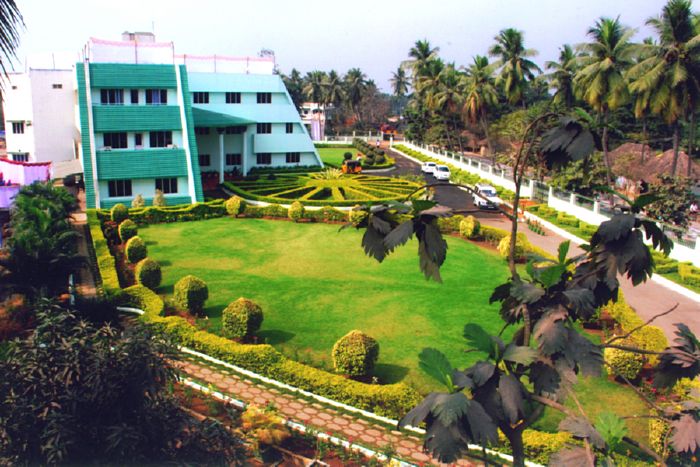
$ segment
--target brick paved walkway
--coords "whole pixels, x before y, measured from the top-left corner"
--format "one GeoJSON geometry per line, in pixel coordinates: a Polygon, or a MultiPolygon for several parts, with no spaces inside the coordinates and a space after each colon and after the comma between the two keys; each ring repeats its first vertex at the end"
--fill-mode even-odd
{"type": "MultiPolygon", "coordinates": [[[[214,369],[192,361],[179,361],[176,365],[181,372],[195,379],[209,383],[218,391],[246,403],[262,406],[272,403],[284,417],[314,429],[380,452],[386,451],[389,447],[396,453],[396,457],[411,463],[440,465],[437,461],[425,454],[422,447],[422,440],[418,437],[384,427],[325,406],[317,402],[312,402],[282,393],[276,389],[263,386],[245,379],[225,370],[214,369]]],[[[470,460],[462,459],[453,465],[464,466],[472,466],[479,465],[470,460]]]]}

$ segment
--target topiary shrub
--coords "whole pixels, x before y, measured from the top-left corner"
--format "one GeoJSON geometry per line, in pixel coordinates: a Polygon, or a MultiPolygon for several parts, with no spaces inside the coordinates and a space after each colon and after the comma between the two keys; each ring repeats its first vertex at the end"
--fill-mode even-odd
{"type": "Polygon", "coordinates": [[[125,248],[125,252],[127,259],[130,263],[136,263],[147,257],[147,248],[145,243],[143,239],[138,236],[134,236],[127,241],[125,248]]]}
{"type": "Polygon", "coordinates": [[[375,339],[357,330],[353,330],[338,340],[334,345],[332,352],[332,357],[335,370],[339,373],[351,376],[366,376],[372,371],[379,355],[379,345],[375,339]]]}
{"type": "Polygon", "coordinates": [[[135,271],[135,275],[137,283],[154,290],[161,284],[162,276],[161,268],[158,262],[152,259],[147,257],[137,263],[135,271]]]}
{"type": "Polygon", "coordinates": [[[344,160],[351,160],[352,158],[352,153],[350,152],[345,152],[343,156],[344,158],[344,160]]]}
{"type": "Polygon", "coordinates": [[[157,189],[156,189],[152,204],[156,207],[163,207],[167,205],[166,200],[164,195],[162,191],[157,189]]]}
{"type": "Polygon", "coordinates": [[[304,217],[304,207],[302,203],[298,201],[294,201],[290,206],[288,212],[288,216],[291,221],[297,222],[304,217]]]}
{"type": "Polygon", "coordinates": [[[137,235],[138,231],[137,225],[130,219],[126,219],[119,224],[118,230],[119,236],[122,242],[127,242],[131,238],[137,235]]]}
{"type": "Polygon", "coordinates": [[[145,207],[145,201],[142,195],[138,194],[132,201],[131,206],[131,208],[138,209],[145,207]]]}
{"type": "Polygon", "coordinates": [[[261,326],[263,319],[263,313],[261,307],[252,301],[242,297],[231,303],[223,310],[222,317],[222,326],[225,337],[240,339],[251,337],[261,326]]]}
{"type": "Polygon", "coordinates": [[[460,222],[459,227],[459,233],[464,237],[470,239],[477,237],[479,234],[481,225],[479,221],[475,217],[470,215],[466,217],[460,222]]]}
{"type": "Polygon", "coordinates": [[[195,315],[201,315],[203,312],[204,304],[208,297],[208,287],[204,281],[192,275],[187,275],[179,280],[174,287],[174,302],[181,309],[186,310],[195,315]]]}
{"type": "Polygon", "coordinates": [[[110,217],[113,222],[119,224],[128,218],[128,209],[125,205],[121,203],[117,203],[111,208],[110,213],[110,217]]]}
{"type": "Polygon", "coordinates": [[[231,196],[225,203],[225,207],[228,214],[235,217],[243,213],[246,207],[246,203],[244,199],[238,196],[231,196]]]}
{"type": "MultiPolygon", "coordinates": [[[[515,252],[514,256],[516,261],[523,261],[526,257],[528,243],[526,236],[522,233],[518,233],[516,237],[515,252]]],[[[508,234],[500,240],[497,247],[499,252],[503,258],[508,258],[510,254],[510,241],[512,235],[508,234]]]]}
{"type": "MultiPolygon", "coordinates": [[[[644,361],[644,357],[640,354],[614,348],[604,348],[604,358],[605,362],[610,368],[613,374],[617,376],[621,376],[631,381],[637,378],[643,366],[644,361]]],[[[630,339],[625,339],[615,343],[623,346],[636,347],[636,344],[630,339]]]]}
{"type": "Polygon", "coordinates": [[[348,211],[348,221],[356,226],[364,220],[369,214],[365,211],[359,209],[359,206],[355,206],[353,210],[348,211]]]}

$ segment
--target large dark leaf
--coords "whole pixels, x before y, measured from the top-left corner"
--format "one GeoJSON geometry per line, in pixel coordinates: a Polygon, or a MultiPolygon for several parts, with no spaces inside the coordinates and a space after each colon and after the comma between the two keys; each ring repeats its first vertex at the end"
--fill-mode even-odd
{"type": "Polygon", "coordinates": [[[451,463],[462,457],[467,450],[470,439],[465,427],[461,424],[454,424],[447,426],[436,420],[428,424],[424,444],[429,453],[443,463],[451,463]]]}
{"type": "Polygon", "coordinates": [[[428,200],[412,200],[411,203],[413,210],[413,212],[417,214],[426,211],[435,207],[438,203],[434,201],[428,200]]]}
{"type": "Polygon", "coordinates": [[[483,446],[491,444],[496,444],[498,441],[498,436],[497,425],[477,400],[472,400],[467,411],[467,416],[472,438],[474,442],[483,446]]]}
{"type": "Polygon", "coordinates": [[[672,439],[673,446],[676,451],[681,452],[687,451],[694,454],[700,445],[700,421],[695,420],[694,416],[687,414],[683,414],[680,419],[672,422],[671,426],[673,430],[672,439]]]}
{"type": "Polygon", "coordinates": [[[387,234],[383,241],[386,251],[392,252],[399,246],[403,245],[408,242],[413,235],[414,231],[414,224],[412,220],[409,220],[402,223],[387,234]]]}
{"type": "Polygon", "coordinates": [[[362,239],[362,245],[366,255],[375,258],[378,262],[382,262],[386,256],[386,249],[384,243],[384,236],[374,228],[373,224],[369,224],[366,229],[362,239]]]}
{"type": "Polygon", "coordinates": [[[481,361],[476,363],[471,367],[467,370],[467,374],[474,382],[476,386],[481,386],[485,384],[493,375],[496,368],[492,363],[488,362],[481,361]]]}
{"type": "Polygon", "coordinates": [[[501,359],[524,365],[528,365],[534,361],[537,357],[538,353],[535,349],[525,346],[518,346],[512,343],[510,343],[505,349],[505,350],[501,359]]]}
{"type": "Polygon", "coordinates": [[[457,390],[461,390],[466,388],[471,389],[474,387],[474,383],[471,378],[467,375],[466,371],[454,370],[451,376],[452,382],[457,390]]]}
{"type": "Polygon", "coordinates": [[[522,303],[530,304],[536,302],[545,294],[545,290],[538,286],[532,283],[519,280],[513,280],[510,290],[510,294],[516,299],[522,303]]]}
{"type": "Polygon", "coordinates": [[[515,424],[523,417],[525,408],[524,406],[523,389],[519,381],[512,375],[507,374],[500,376],[498,390],[500,394],[503,406],[504,413],[511,425],[515,424]]]}
{"type": "Polygon", "coordinates": [[[592,238],[592,245],[596,244],[600,242],[607,243],[615,241],[627,236],[635,224],[635,216],[631,214],[617,214],[609,220],[602,223],[592,238]]]}
{"type": "Polygon", "coordinates": [[[569,364],[569,366],[573,368],[577,367],[584,376],[600,376],[603,364],[603,354],[601,348],[590,341],[576,331],[575,329],[567,328],[568,336],[568,343],[564,350],[564,356],[569,364]]]}
{"type": "Polygon", "coordinates": [[[450,391],[452,391],[454,387],[452,380],[453,367],[445,355],[439,350],[432,348],[424,348],[419,355],[419,366],[422,370],[441,384],[450,391]]]}
{"type": "Polygon", "coordinates": [[[470,347],[486,353],[493,358],[495,355],[495,346],[496,344],[490,335],[479,325],[475,323],[470,323],[464,326],[463,335],[470,347]]]}
{"type": "Polygon", "coordinates": [[[591,317],[595,312],[597,308],[596,305],[595,295],[592,290],[585,288],[575,287],[563,292],[563,294],[567,301],[567,305],[576,313],[578,317],[586,319],[591,317]]]}
{"type": "Polygon", "coordinates": [[[567,315],[566,311],[559,309],[547,311],[536,323],[533,330],[533,336],[538,342],[539,349],[546,355],[551,355],[564,349],[567,343],[568,332],[564,324],[567,315]]]}
{"type": "Polygon", "coordinates": [[[571,432],[570,433],[578,438],[587,439],[595,446],[600,449],[604,448],[606,444],[604,439],[601,436],[586,418],[578,416],[574,417],[570,416],[559,422],[559,430],[571,432]]]}
{"type": "Polygon", "coordinates": [[[697,338],[685,324],[677,323],[676,337],[673,346],[665,350],[659,358],[659,362],[655,370],[654,381],[654,387],[671,387],[681,378],[688,378],[693,379],[700,374],[700,344],[697,338]]]}
{"type": "Polygon", "coordinates": [[[654,248],[663,252],[667,256],[669,255],[674,245],[672,240],[663,232],[655,222],[646,219],[641,221],[641,225],[644,229],[646,238],[651,241],[654,248]]]}
{"type": "Polygon", "coordinates": [[[591,462],[585,448],[579,447],[574,447],[561,450],[552,455],[549,462],[549,467],[591,467],[591,462]]]}
{"type": "Polygon", "coordinates": [[[430,414],[438,397],[444,393],[431,392],[421,402],[404,416],[399,422],[398,427],[401,428],[408,426],[417,427],[422,423],[426,421],[430,414]]]}
{"type": "Polygon", "coordinates": [[[546,362],[542,361],[538,361],[532,365],[530,373],[530,380],[534,387],[535,393],[543,395],[546,397],[554,398],[560,390],[562,381],[561,376],[553,366],[546,362]]]}
{"type": "Polygon", "coordinates": [[[443,425],[448,426],[456,422],[461,418],[466,415],[468,409],[471,402],[463,392],[457,392],[459,393],[447,394],[440,394],[435,400],[432,412],[443,425]]]}
{"type": "Polygon", "coordinates": [[[543,135],[540,146],[545,163],[548,168],[559,168],[572,161],[581,160],[592,154],[595,148],[595,142],[594,135],[586,128],[574,119],[569,117],[562,117],[557,124],[543,135]]]}

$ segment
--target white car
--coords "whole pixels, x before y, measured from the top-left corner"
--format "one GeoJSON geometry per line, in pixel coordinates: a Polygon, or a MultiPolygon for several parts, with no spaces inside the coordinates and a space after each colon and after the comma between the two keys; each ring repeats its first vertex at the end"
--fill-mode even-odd
{"type": "Polygon", "coordinates": [[[473,196],[475,206],[480,209],[497,209],[503,202],[497,195],[496,190],[492,186],[484,184],[478,184],[474,186],[475,193],[473,196]]]}
{"type": "Polygon", "coordinates": [[[424,164],[423,162],[421,169],[423,173],[427,173],[432,174],[434,173],[437,166],[438,165],[434,162],[425,162],[424,164]]]}
{"type": "Polygon", "coordinates": [[[451,175],[449,167],[445,165],[438,165],[433,173],[434,177],[438,180],[445,180],[449,181],[450,179],[450,175],[451,175]]]}

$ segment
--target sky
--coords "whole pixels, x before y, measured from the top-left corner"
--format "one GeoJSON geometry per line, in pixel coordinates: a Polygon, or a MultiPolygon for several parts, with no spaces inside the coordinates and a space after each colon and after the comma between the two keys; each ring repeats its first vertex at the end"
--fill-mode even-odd
{"type": "Polygon", "coordinates": [[[243,2],[234,0],[202,0],[185,2],[178,0],[17,0],[26,24],[17,53],[21,63],[26,56],[56,52],[78,53],[90,37],[119,40],[123,31],[154,31],[158,41],[174,42],[176,53],[208,55],[255,55],[263,48],[274,50],[279,69],[286,74],[294,67],[303,73],[314,70],[346,72],[349,68],[358,67],[384,91],[390,91],[389,80],[416,40],[427,39],[435,47],[439,47],[441,58],[458,66],[467,66],[476,54],[485,54],[501,29],[512,27],[525,31],[525,46],[539,51],[534,60],[542,67],[547,60],[557,60],[559,47],[565,43],[576,44],[586,41],[586,32],[600,16],[619,17],[623,24],[637,29],[637,41],[654,34],[644,24],[646,19],[659,14],[665,2],[660,0],[436,0],[361,0],[337,2],[330,0],[252,0],[243,2]]]}

